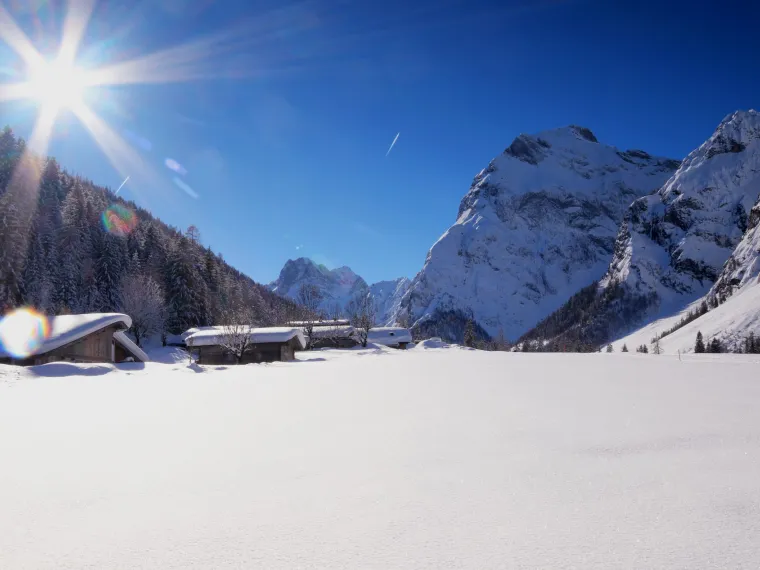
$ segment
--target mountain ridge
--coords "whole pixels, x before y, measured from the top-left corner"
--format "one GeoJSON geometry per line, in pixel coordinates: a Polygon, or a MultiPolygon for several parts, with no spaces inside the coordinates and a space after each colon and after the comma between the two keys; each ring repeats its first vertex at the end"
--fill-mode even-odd
{"type": "Polygon", "coordinates": [[[348,303],[358,295],[371,295],[376,304],[378,324],[394,324],[401,296],[406,292],[410,280],[405,277],[378,282],[370,285],[350,268],[343,266],[332,270],[305,257],[294,259],[287,259],[277,279],[267,285],[269,290],[292,300],[297,300],[299,290],[302,285],[312,285],[318,288],[322,297],[320,308],[328,317],[335,313],[344,313],[348,303]]]}
{"type": "Polygon", "coordinates": [[[625,151],[600,143],[590,129],[574,125],[531,135],[521,134],[477,176],[460,203],[456,221],[431,247],[423,267],[413,280],[402,301],[400,313],[419,329],[434,334],[440,321],[443,335],[461,341],[465,321],[471,319],[488,335],[514,339],[558,307],[577,290],[599,279],[606,269],[625,208],[635,199],[658,189],[676,169],[680,162],[633,149],[625,151]]]}

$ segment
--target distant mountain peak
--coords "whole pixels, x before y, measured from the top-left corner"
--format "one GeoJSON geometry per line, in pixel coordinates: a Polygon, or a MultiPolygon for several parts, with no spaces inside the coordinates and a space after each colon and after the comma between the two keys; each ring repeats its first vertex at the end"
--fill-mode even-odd
{"type": "Polygon", "coordinates": [[[295,260],[288,260],[284,265],[277,280],[269,284],[268,288],[272,291],[296,301],[301,285],[314,285],[320,292],[323,298],[320,308],[329,313],[337,306],[344,310],[349,301],[359,295],[370,295],[375,299],[378,325],[393,324],[401,298],[406,291],[410,280],[406,278],[380,282],[370,286],[348,266],[343,266],[330,270],[324,264],[319,264],[308,258],[302,257],[295,260]]]}

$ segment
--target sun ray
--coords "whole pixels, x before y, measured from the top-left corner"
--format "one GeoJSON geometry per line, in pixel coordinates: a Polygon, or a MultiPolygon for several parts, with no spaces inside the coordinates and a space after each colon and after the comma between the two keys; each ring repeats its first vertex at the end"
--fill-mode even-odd
{"type": "Polygon", "coordinates": [[[0,5],[0,38],[24,60],[28,66],[32,67],[40,65],[44,60],[40,53],[36,50],[31,41],[17,24],[13,18],[7,11],[1,3],[0,5]]]}
{"type": "Polygon", "coordinates": [[[17,82],[19,83],[7,84],[2,84],[2,90],[0,90],[0,102],[30,98],[32,94],[32,89],[28,82],[17,82]]]}
{"type": "MultiPolygon", "coordinates": [[[[163,184],[160,179],[142,159],[138,153],[131,147],[102,119],[85,104],[78,104],[71,109],[89,132],[106,156],[108,160],[120,175],[134,178],[137,174],[155,189],[163,184]]],[[[138,188],[137,184],[133,188],[138,188]]]]}
{"type": "Polygon", "coordinates": [[[69,0],[63,27],[61,46],[58,58],[64,65],[73,65],[77,54],[80,43],[88,25],[91,16],[95,6],[95,0],[69,0]]]}

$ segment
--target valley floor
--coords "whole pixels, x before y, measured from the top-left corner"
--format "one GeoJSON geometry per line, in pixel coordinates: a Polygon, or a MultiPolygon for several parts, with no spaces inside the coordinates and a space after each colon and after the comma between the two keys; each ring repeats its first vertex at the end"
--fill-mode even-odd
{"type": "Polygon", "coordinates": [[[417,348],[404,352],[383,349],[300,353],[301,362],[235,367],[189,367],[165,352],[160,362],[114,366],[54,364],[30,369],[0,367],[0,565],[5,569],[362,568],[750,568],[760,561],[760,398],[759,357],[750,355],[669,355],[484,353],[456,348],[417,348]]]}

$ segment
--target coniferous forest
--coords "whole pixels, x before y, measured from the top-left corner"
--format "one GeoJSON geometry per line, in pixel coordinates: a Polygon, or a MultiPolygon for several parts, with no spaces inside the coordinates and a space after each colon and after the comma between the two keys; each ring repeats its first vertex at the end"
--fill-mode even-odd
{"type": "Polygon", "coordinates": [[[219,323],[225,318],[243,315],[255,324],[270,325],[285,321],[294,309],[292,303],[272,293],[226,263],[221,256],[200,244],[198,229],[192,226],[183,232],[156,219],[148,212],[81,177],[69,174],[52,158],[39,157],[27,152],[25,142],[6,127],[0,135],[0,315],[17,306],[31,306],[49,315],[90,312],[127,312],[124,305],[160,307],[158,328],[164,332],[177,333],[192,327],[219,323]]]}

